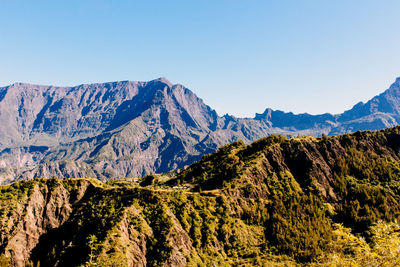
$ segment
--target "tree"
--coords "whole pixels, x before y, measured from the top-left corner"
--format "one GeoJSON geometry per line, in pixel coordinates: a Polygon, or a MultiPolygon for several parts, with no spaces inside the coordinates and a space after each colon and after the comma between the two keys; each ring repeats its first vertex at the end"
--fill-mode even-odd
{"type": "Polygon", "coordinates": [[[88,245],[90,249],[89,260],[89,262],[85,265],[90,266],[94,266],[96,265],[95,261],[95,257],[96,253],[98,247],[97,238],[95,235],[91,235],[87,237],[88,243],[88,245]]]}

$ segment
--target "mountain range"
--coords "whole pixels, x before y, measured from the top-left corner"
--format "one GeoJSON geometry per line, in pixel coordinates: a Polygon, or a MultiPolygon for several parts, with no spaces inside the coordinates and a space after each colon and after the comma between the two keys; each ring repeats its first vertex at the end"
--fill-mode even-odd
{"type": "Polygon", "coordinates": [[[294,136],[307,134],[316,136],[341,134],[361,130],[376,130],[398,125],[400,121],[400,77],[387,90],[365,103],[360,102],[351,109],[340,114],[333,115],[328,113],[317,115],[288,113],[277,110],[268,109],[252,118],[237,118],[227,114],[221,117],[191,91],[180,84],[173,84],[163,77],[149,82],[138,82],[126,81],[80,85],[73,87],[58,87],[17,83],[0,88],[0,171],[0,184],[23,179],[32,179],[36,177],[95,177],[101,180],[124,177],[142,176],[146,174],[167,172],[187,165],[200,159],[203,155],[214,152],[223,145],[238,140],[248,143],[271,134],[294,136]]]}

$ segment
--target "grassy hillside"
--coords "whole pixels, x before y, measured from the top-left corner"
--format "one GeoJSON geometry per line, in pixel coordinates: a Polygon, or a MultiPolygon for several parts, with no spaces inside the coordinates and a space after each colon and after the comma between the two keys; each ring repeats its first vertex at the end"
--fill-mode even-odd
{"type": "Polygon", "coordinates": [[[308,136],[288,139],[281,136],[271,136],[248,145],[238,141],[226,146],[184,169],[165,175],[150,175],[140,179],[125,179],[103,183],[93,179],[38,179],[31,181],[23,181],[0,187],[0,266],[12,263],[18,266],[30,265],[53,266],[126,266],[137,265],[160,266],[207,266],[211,265],[284,266],[308,265],[313,266],[329,266],[396,265],[400,256],[400,127],[377,131],[358,132],[341,136],[316,138],[308,136]]]}

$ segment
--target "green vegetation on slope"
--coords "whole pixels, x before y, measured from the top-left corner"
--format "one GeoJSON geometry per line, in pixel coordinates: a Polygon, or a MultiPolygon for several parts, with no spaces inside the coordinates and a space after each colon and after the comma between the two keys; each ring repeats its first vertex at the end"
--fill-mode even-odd
{"type": "Polygon", "coordinates": [[[239,141],[221,148],[216,153],[204,156],[201,160],[173,174],[159,176],[152,174],[140,180],[125,179],[103,183],[91,179],[41,180],[15,183],[1,188],[1,262],[9,260],[18,265],[30,263],[51,266],[58,264],[72,266],[86,265],[119,266],[138,264],[153,266],[244,265],[253,266],[282,264],[288,266],[300,263],[314,266],[325,265],[361,266],[367,263],[394,265],[398,264],[400,239],[400,127],[374,132],[359,132],[336,137],[301,137],[288,139],[281,136],[269,136],[247,146],[239,141]],[[21,234],[27,231],[41,237],[37,239],[21,234]],[[28,224],[45,226],[26,229],[28,224]],[[43,216],[29,216],[34,212],[43,216]]]}

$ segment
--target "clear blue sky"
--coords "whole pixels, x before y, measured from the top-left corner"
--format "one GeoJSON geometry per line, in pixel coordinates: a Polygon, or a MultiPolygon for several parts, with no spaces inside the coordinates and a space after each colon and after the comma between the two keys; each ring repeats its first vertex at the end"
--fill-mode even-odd
{"type": "Polygon", "coordinates": [[[249,1],[220,0],[144,1],[81,0],[71,1],[14,0],[0,2],[0,86],[18,82],[42,84],[65,85],[122,80],[149,80],[163,76],[168,78],[171,82],[184,84],[193,91],[220,114],[228,113],[238,116],[253,116],[268,107],[297,113],[306,112],[314,114],[325,112],[338,113],[385,90],[400,74],[400,1],[335,0],[249,1]]]}

